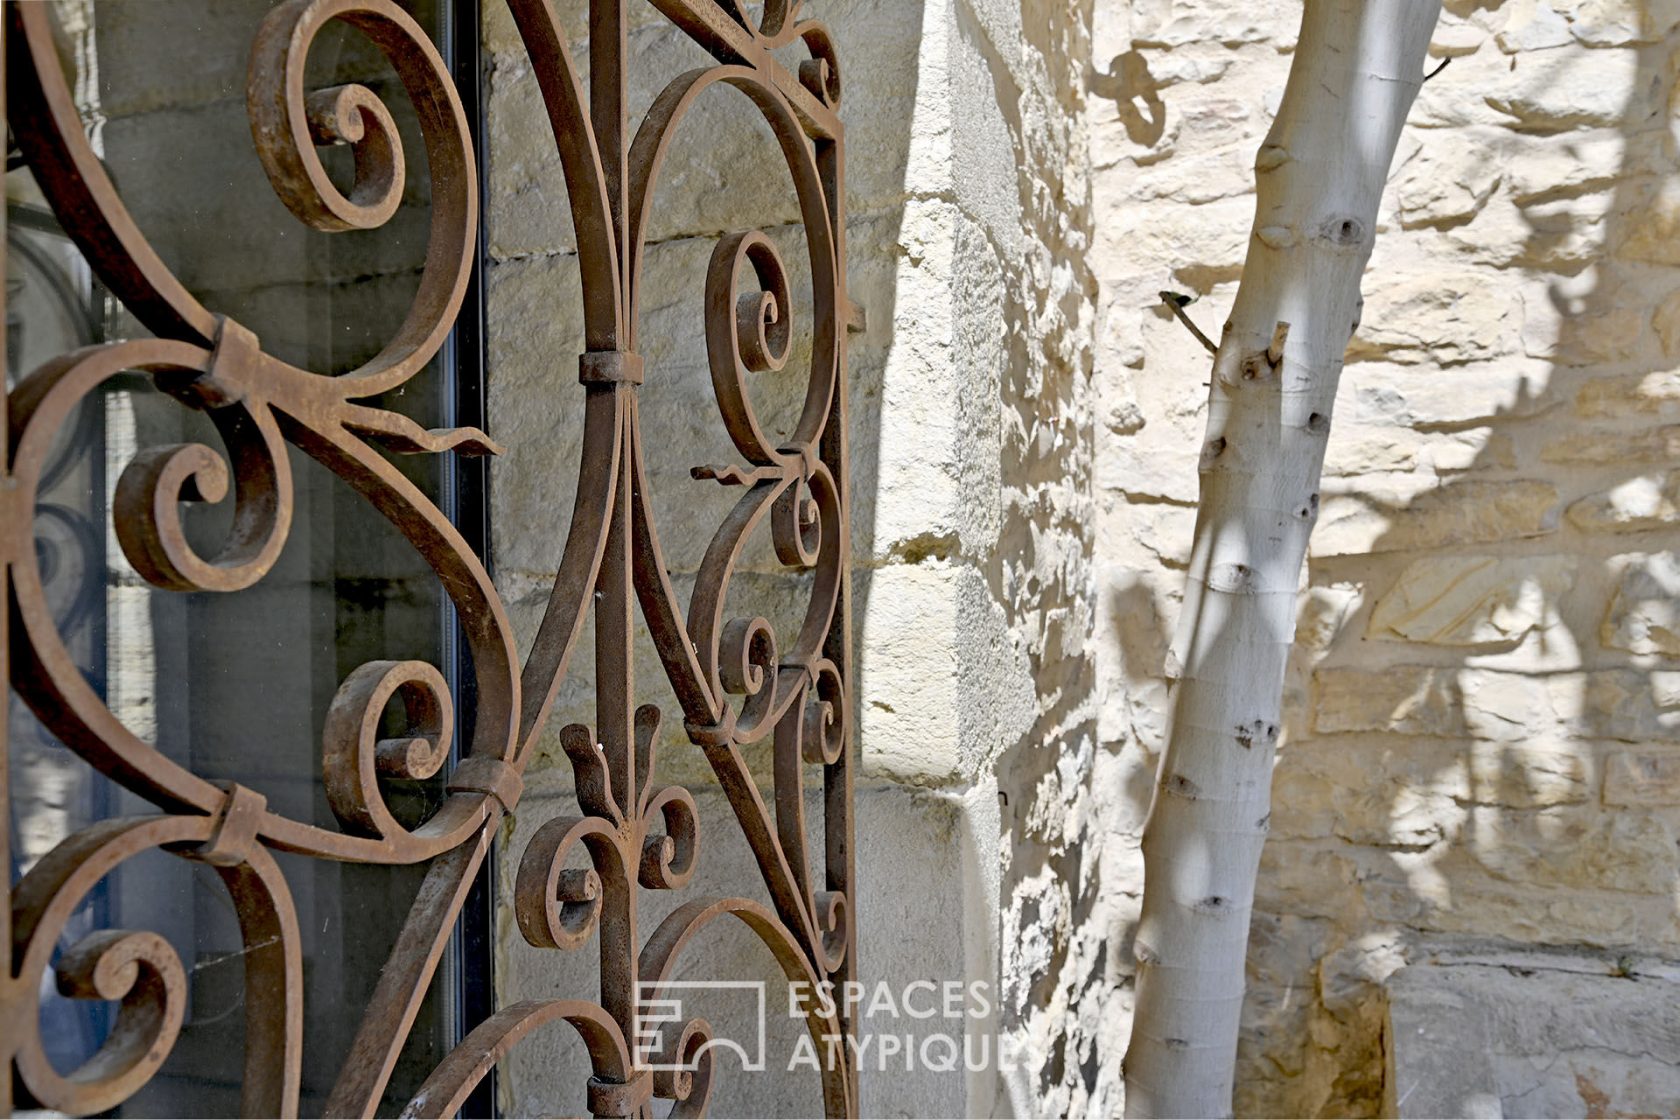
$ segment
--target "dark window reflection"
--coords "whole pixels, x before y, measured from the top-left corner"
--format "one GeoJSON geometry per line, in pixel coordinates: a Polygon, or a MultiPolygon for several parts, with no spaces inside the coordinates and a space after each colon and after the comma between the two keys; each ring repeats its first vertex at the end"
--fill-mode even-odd
{"type": "MultiPolygon", "coordinates": [[[[253,589],[228,595],[162,593],[143,583],[124,558],[109,520],[111,491],[137,450],[188,441],[221,447],[210,423],[130,373],[86,400],[56,448],[36,512],[36,545],[60,631],[88,679],[123,724],[202,777],[243,782],[289,816],[336,828],[320,783],[320,727],[338,684],[364,661],[415,658],[442,666],[445,603],[430,569],[368,503],[305,455],[292,453],[297,502],[288,544],[273,572],[253,589]]],[[[324,235],[305,229],[277,201],[254,154],[243,98],[249,44],[270,0],[58,0],[61,54],[91,138],[141,228],[168,265],[206,305],[251,327],[271,354],[320,373],[344,372],[366,360],[396,331],[415,289],[425,246],[428,182],[414,114],[393,72],[365,37],[340,25],[323,33],[310,57],[311,86],[363,82],[382,97],[400,124],[409,170],[404,208],[380,231],[324,235]]],[[[238,1112],[244,999],[239,929],[230,899],[210,869],[156,852],[126,863],[91,895],[65,943],[99,927],[153,930],[171,940],[189,974],[187,1021],[164,1072],[117,1111],[132,1116],[229,1115],[238,1112]]],[[[355,866],[281,855],[305,938],[304,1114],[320,1112],[424,869],[355,866]]],[[[69,349],[147,333],[108,296],[56,224],[36,182],[12,158],[7,178],[7,379],[69,349]]],[[[100,818],[156,811],[58,745],[18,700],[9,712],[13,881],[64,837],[100,818]]],[[[55,1065],[66,1073],[97,1048],[112,1023],[111,1006],[48,995],[40,1027],[55,1065]]],[[[394,1113],[441,1057],[452,1035],[445,977],[429,998],[382,1109],[394,1113]]],[[[450,372],[437,363],[377,403],[436,427],[450,372]]],[[[189,532],[206,553],[227,529],[228,509],[194,505],[186,515],[189,532]]],[[[411,825],[441,797],[437,780],[392,792],[388,800],[411,825]]],[[[394,461],[435,500],[449,459],[422,455],[394,461]]],[[[404,4],[429,29],[440,25],[435,1],[404,4]]],[[[329,169],[349,184],[349,151],[324,152],[329,169]]]]}

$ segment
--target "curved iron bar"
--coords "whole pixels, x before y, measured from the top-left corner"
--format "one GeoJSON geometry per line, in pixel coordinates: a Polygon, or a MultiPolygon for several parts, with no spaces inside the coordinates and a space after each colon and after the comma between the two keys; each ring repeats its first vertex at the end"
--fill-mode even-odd
{"type": "MultiPolygon", "coordinates": [[[[461,308],[477,236],[479,189],[467,120],[436,48],[393,0],[281,0],[256,33],[245,92],[256,151],[278,195],[299,220],[323,232],[378,228],[397,210],[407,172],[393,114],[366,86],[307,89],[306,60],[320,30],[336,20],[362,31],[393,66],[417,112],[432,186],[431,225],[420,283],[404,322],[372,360],[332,378],[278,361],[249,330],[201,305],[154,252],[88,144],[56,52],[47,6],[8,2],[4,27],[8,125],[59,220],[111,292],[158,338],[85,348],[47,362],[6,398],[0,548],[9,614],[8,679],[44,723],[91,766],[159,807],[165,815],[99,823],[65,840],[11,890],[0,997],[13,1025],[0,1035],[20,1100],[72,1113],[111,1109],[146,1083],[167,1057],[181,1023],[184,977],[175,951],[155,933],[106,931],[84,941],[55,965],[64,992],[121,1005],[107,1045],[68,1078],[48,1064],[38,1039],[39,980],[71,912],[97,881],[137,853],[158,848],[215,867],[236,902],[246,950],[246,1115],[295,1115],[302,1054],[301,941],[290,896],[270,849],[341,861],[430,865],[327,1103],[328,1115],[372,1115],[475,877],[511,809],[590,612],[595,614],[599,727],[562,730],[584,816],[545,823],[524,851],[513,907],[528,941],[560,951],[598,941],[601,998],[512,1004],[469,1033],[410,1101],[406,1115],[451,1115],[498,1060],[539,1025],[565,1018],[590,1050],[589,1108],[598,1115],[643,1115],[654,1096],[674,1102],[672,1115],[703,1115],[713,1085],[712,1027],[692,1019],[671,1045],[683,1069],[651,1071],[629,1047],[643,986],[660,986],[695,932],[727,913],[748,924],[793,980],[844,982],[855,970],[848,721],[849,629],[844,369],[847,325],[839,62],[828,29],[800,16],[800,0],[767,0],[756,19],[738,0],[649,0],[718,63],[674,78],[631,134],[625,108],[626,0],[589,0],[590,79],[586,96],[552,0],[508,0],[546,106],[562,166],[582,272],[584,439],[576,502],[543,622],[522,667],[504,607],[482,564],[441,511],[388,462],[384,453],[496,454],[496,443],[476,429],[433,431],[363,401],[413,377],[439,351],[461,308]],[[293,501],[288,442],[348,482],[427,560],[456,607],[473,657],[477,702],[472,740],[430,819],[406,830],[384,805],[383,781],[436,774],[449,756],[454,717],[441,674],[426,663],[371,661],[345,679],[323,726],[323,775],[338,830],[278,815],[255,790],[211,784],[123,727],[76,668],[46,602],[32,530],[49,453],[84,399],[129,370],[215,423],[228,455],[194,444],[143,450],[121,475],[113,508],[114,531],[134,569],[160,590],[234,593],[264,579],[288,537],[293,501]],[[698,97],[718,83],[743,92],[772,129],[798,199],[813,287],[813,353],[802,412],[789,439],[774,446],[753,411],[747,381],[785,366],[794,307],[777,247],[757,231],[722,238],[705,281],[706,338],[721,420],[748,466],[695,467],[694,478],[747,487],[708,547],[686,612],[672,586],[653,513],[637,405],[644,368],[636,347],[647,226],[669,143],[698,97]],[[637,889],[683,889],[698,866],[699,807],[687,788],[655,784],[659,710],[635,705],[630,636],[638,603],[678,700],[688,738],[706,752],[760,867],[772,906],[745,899],[688,901],[640,945],[637,889]],[[729,586],[749,534],[768,515],[778,560],[815,574],[805,616],[790,646],[760,617],[729,617],[729,586]],[[183,532],[180,504],[232,499],[232,529],[213,556],[199,555],[183,532]],[[805,848],[805,766],[823,767],[825,847],[818,862],[805,848]],[[774,733],[774,818],[739,748],[774,733]],[[348,143],[356,170],[348,192],[328,178],[316,147],[348,143]],[[379,739],[380,712],[401,697],[409,725],[397,738],[379,739]],[[775,53],[798,42],[809,56],[790,72],[775,53]]],[[[832,1058],[822,1077],[826,1111],[845,1115],[857,1106],[855,1073],[832,1058]]],[[[851,1024],[812,1014],[812,1035],[845,1036],[851,1024]]]]}

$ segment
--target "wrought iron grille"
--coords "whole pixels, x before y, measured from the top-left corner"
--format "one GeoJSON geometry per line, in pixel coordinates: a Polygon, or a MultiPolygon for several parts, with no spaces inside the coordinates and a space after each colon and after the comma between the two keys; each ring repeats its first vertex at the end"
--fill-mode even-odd
{"type": "MultiPolygon", "coordinates": [[[[294,900],[272,852],[377,865],[427,864],[426,876],[327,1100],[329,1115],[373,1113],[499,825],[520,800],[523,773],[593,610],[597,726],[568,725],[559,735],[575,775],[578,814],[546,822],[519,854],[512,909],[525,939],[542,948],[599,951],[599,994],[505,1005],[472,1030],[426,1079],[406,1115],[452,1116],[500,1058],[540,1025],[564,1019],[588,1046],[587,1105],[598,1116],[649,1115],[657,1096],[678,1116],[704,1113],[713,1076],[708,1023],[690,1019],[653,1060],[635,1050],[637,1000],[664,983],[697,932],[729,916],[751,928],[793,981],[843,983],[855,968],[849,685],[845,337],[857,314],[846,294],[840,72],[828,29],[799,15],[799,0],[646,0],[716,60],[672,79],[631,131],[626,89],[626,0],[589,0],[587,93],[551,0],[507,0],[540,86],[563,168],[581,269],[586,348],[578,363],[584,438],[575,508],[539,633],[521,665],[505,608],[482,563],[446,517],[385,455],[498,452],[478,429],[425,429],[408,417],[363,402],[412,378],[445,342],[461,306],[475,255],[480,192],[468,123],[440,56],[419,26],[391,0],[284,0],[267,16],[252,46],[245,96],[256,151],[275,190],[296,218],[322,232],[377,228],[399,207],[404,172],[392,113],[367,86],[308,89],[304,66],[320,29],[341,20],[365,33],[398,73],[418,116],[433,187],[425,267],[403,325],[373,359],[347,375],[326,376],[275,358],[249,329],[198,302],[154,252],[90,147],[56,53],[47,5],[8,2],[4,27],[7,117],[15,142],[61,223],[111,293],[156,337],[86,347],[44,363],[6,394],[3,524],[10,685],[55,736],[90,766],[157,808],[151,815],[107,820],[69,836],[11,886],[0,1035],[13,1067],[4,1104],[90,1114],[117,1106],[158,1073],[181,1028],[186,980],[177,951],[153,931],[100,930],[54,958],[71,913],[99,880],[138,854],[157,850],[214,867],[237,910],[244,947],[244,1112],[295,1115],[303,1050],[302,955],[294,900]],[[294,497],[288,442],[349,483],[427,562],[457,611],[471,652],[477,713],[440,805],[419,827],[404,828],[385,801],[387,781],[432,776],[448,765],[456,719],[443,675],[424,661],[370,661],[342,680],[322,731],[321,773],[336,829],[279,814],[258,787],[206,781],[124,727],[77,668],[44,597],[35,521],[44,463],[80,401],[122,373],[137,374],[216,425],[228,458],[200,443],[142,449],[122,471],[110,514],[125,557],[146,581],[163,591],[236,593],[265,579],[289,533],[294,497]],[[745,391],[750,373],[781,369],[789,354],[789,274],[772,240],[757,230],[722,237],[705,276],[707,357],[722,423],[745,464],[693,472],[743,492],[708,544],[686,611],[666,574],[637,414],[645,373],[637,345],[644,240],[668,145],[698,96],[719,83],[743,92],[772,130],[796,189],[812,281],[813,361],[793,438],[771,440],[745,391]],[[765,898],[689,899],[644,937],[638,926],[639,891],[683,889],[699,860],[696,798],[656,781],[658,708],[636,705],[631,643],[638,612],[656,646],[689,739],[705,753],[762,873],[765,898]],[[802,624],[789,643],[762,618],[729,618],[727,591],[748,535],[766,519],[780,564],[813,574],[802,624]],[[65,995],[119,1005],[103,1047],[67,1074],[46,1057],[39,1018],[41,978],[51,972],[65,995]],[[181,503],[232,499],[232,530],[212,555],[196,550],[183,530],[181,503]],[[820,769],[823,851],[806,851],[806,767],[820,769]],[[316,147],[352,145],[354,185],[335,188],[316,147]],[[774,787],[761,790],[740,748],[770,740],[774,787]],[[380,714],[395,699],[407,710],[407,731],[381,739],[380,714]]],[[[845,1009],[812,1000],[807,1024],[823,1060],[823,1105],[832,1116],[856,1110],[845,1009]]]]}

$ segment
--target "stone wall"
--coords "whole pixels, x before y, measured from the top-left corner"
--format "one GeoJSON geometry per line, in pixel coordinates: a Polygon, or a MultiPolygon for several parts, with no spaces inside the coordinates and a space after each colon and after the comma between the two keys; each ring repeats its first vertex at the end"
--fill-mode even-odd
{"type": "MultiPolygon", "coordinates": [[[[1680,953],[1675,887],[1680,866],[1680,623],[1680,471],[1680,212],[1672,97],[1680,10],[1664,0],[1449,0],[1431,54],[1452,63],[1423,87],[1398,156],[1337,408],[1307,578],[1253,931],[1237,1106],[1240,1114],[1373,1114],[1382,1106],[1387,982],[1407,963],[1482,961],[1476,985],[1520,984],[1538,969],[1637,980],[1680,953]]],[[[1097,9],[1091,99],[1096,274],[1101,288],[1096,352],[1099,749],[1123,760],[1116,851],[1134,852],[1167,709],[1160,668],[1191,538],[1208,358],[1157,303],[1161,288],[1198,296],[1188,313],[1215,336],[1234,295],[1253,211],[1251,161],[1281,95],[1300,8],[1203,0],[1109,0],[1097,9]]],[[[1534,1031],[1532,1060],[1500,1066],[1492,1096],[1514,1110],[1672,1113],[1679,1089],[1638,1046],[1672,1059],[1674,1048],[1609,1032],[1596,1040],[1534,1031]]],[[[1603,983],[1578,989],[1604,1009],[1630,997],[1603,983]]],[[[1133,865],[1115,880],[1130,908],[1141,877],[1133,865]]],[[[1491,1001],[1514,1015],[1527,1005],[1512,988],[1491,1001]]]]}

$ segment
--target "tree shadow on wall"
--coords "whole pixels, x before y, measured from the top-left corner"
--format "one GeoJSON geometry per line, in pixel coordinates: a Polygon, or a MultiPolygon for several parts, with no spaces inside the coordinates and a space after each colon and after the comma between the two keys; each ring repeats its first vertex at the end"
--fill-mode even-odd
{"type": "MultiPolygon", "coordinates": [[[[1280,1108],[1274,1064],[1279,1030],[1301,1039],[1302,1086],[1330,1085],[1329,1096],[1281,1101],[1300,1113],[1375,1114],[1382,1096],[1383,981],[1396,965],[1441,951],[1488,952],[1515,944],[1599,952],[1612,976],[1623,953],[1677,953],[1675,812],[1652,782],[1680,762],[1674,700],[1660,675],[1680,652],[1672,608],[1680,533],[1676,431],[1658,425],[1679,418],[1674,326],[1663,324],[1664,307],[1680,286],[1680,251],[1664,241],[1660,192],[1676,161],[1662,113],[1670,90],[1673,37],[1636,48],[1638,73],[1619,123],[1620,165],[1609,171],[1591,168],[1597,134],[1576,141],[1561,122],[1517,116],[1504,155],[1551,153],[1547,184],[1507,183],[1489,206],[1509,200],[1529,230],[1518,253],[1500,265],[1526,278],[1519,346],[1538,367],[1508,402],[1462,420],[1413,425],[1427,447],[1481,439],[1470,461],[1410,498],[1385,500],[1356,477],[1340,497],[1328,481],[1320,534],[1373,518],[1383,526],[1367,549],[1312,558],[1302,640],[1319,624],[1334,635],[1323,652],[1297,648],[1287,715],[1288,741],[1273,787],[1277,805],[1250,947],[1251,987],[1239,1080],[1239,1111],[1280,1108]],[[1305,958],[1280,946],[1292,937],[1313,948],[1305,958]]],[[[1589,1095],[1607,1091],[1615,1109],[1672,1109],[1680,1086],[1661,1101],[1619,1098],[1621,1073],[1572,1060],[1501,1086],[1507,1109],[1532,1115],[1593,1108],[1589,1095]]],[[[1412,367],[1379,386],[1361,363],[1349,363],[1341,402],[1407,394],[1412,367]]],[[[1483,98],[1467,67],[1441,75],[1443,97],[1483,98]]],[[[1474,245],[1474,217],[1440,222],[1441,245],[1474,245]]],[[[1562,86],[1572,77],[1537,51],[1512,61],[1562,86]]],[[[1457,139],[1437,130],[1417,130],[1425,147],[1457,139]]],[[[1474,364],[1465,369],[1465,397],[1476,397],[1474,364]]],[[[1595,66],[1599,51],[1565,65],[1595,66]]],[[[1511,372],[1484,365],[1504,385],[1511,372]]]]}

